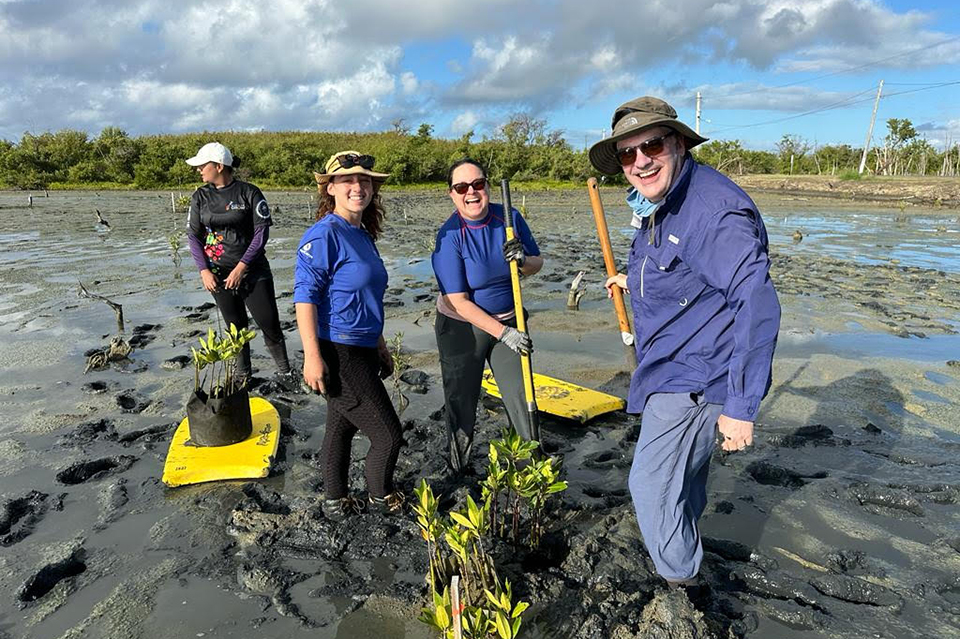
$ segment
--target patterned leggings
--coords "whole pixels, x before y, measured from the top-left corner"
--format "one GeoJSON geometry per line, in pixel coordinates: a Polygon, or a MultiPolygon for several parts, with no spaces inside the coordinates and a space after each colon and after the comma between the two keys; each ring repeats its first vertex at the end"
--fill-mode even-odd
{"type": "Polygon", "coordinates": [[[393,475],[402,442],[402,427],[379,374],[380,365],[377,348],[346,345],[320,339],[320,351],[328,370],[327,397],[327,421],[322,453],[326,499],[344,498],[348,493],[348,474],[352,441],[358,430],[370,439],[371,445],[365,461],[365,473],[368,492],[375,497],[382,497],[393,492],[393,475]]]}

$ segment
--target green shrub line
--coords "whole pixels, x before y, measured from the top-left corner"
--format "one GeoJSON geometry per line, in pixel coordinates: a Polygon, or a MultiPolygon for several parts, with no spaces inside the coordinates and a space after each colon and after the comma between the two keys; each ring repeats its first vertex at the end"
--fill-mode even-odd
{"type": "MultiPolygon", "coordinates": [[[[516,113],[492,137],[474,141],[473,131],[455,139],[434,138],[432,125],[423,123],[414,134],[397,122],[393,131],[368,133],[332,132],[203,132],[132,137],[118,127],[107,127],[94,138],[86,132],[68,129],[40,134],[25,133],[17,143],[0,139],[0,188],[30,190],[57,188],[108,190],[191,190],[197,183],[197,172],[183,161],[205,143],[214,140],[224,143],[242,160],[237,176],[269,189],[315,189],[314,171],[319,171],[333,152],[351,149],[376,156],[378,170],[392,174],[387,188],[443,188],[448,166],[465,155],[484,163],[493,181],[504,178],[540,190],[580,188],[589,177],[602,177],[591,167],[585,149],[574,149],[563,137],[563,131],[548,131],[545,121],[516,113]]],[[[813,146],[797,135],[787,134],[776,145],[776,152],[745,149],[740,140],[711,140],[693,149],[698,160],[731,175],[755,174],[838,175],[858,171],[862,150],[845,144],[813,146]]],[[[889,119],[887,136],[868,153],[867,168],[872,173],[886,175],[960,175],[960,143],[939,151],[917,133],[908,119],[889,119]]],[[[622,175],[607,178],[607,184],[626,184],[622,175]]]]}

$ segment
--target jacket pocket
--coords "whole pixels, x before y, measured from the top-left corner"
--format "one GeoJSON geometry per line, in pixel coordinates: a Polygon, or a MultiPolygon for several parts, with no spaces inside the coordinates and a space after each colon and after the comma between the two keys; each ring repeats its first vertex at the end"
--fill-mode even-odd
{"type": "Polygon", "coordinates": [[[687,305],[689,301],[685,285],[689,275],[689,268],[680,260],[678,247],[669,245],[660,251],[652,250],[647,253],[641,267],[642,297],[661,302],[668,302],[683,307],[687,305]]]}

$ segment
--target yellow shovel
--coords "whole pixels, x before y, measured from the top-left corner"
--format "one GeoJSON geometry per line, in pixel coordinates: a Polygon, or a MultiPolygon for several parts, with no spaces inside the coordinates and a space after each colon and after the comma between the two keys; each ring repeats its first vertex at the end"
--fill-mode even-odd
{"type": "MultiPolygon", "coordinates": [[[[540,441],[538,411],[530,355],[521,353],[521,361],[526,404],[530,423],[532,440],[540,441]]],[[[519,266],[517,261],[511,260],[509,265],[517,325],[517,330],[527,334],[526,321],[524,314],[519,275],[519,266]]],[[[509,185],[509,180],[503,178],[501,182],[506,240],[511,241],[516,237],[513,225],[513,216],[509,185]]]]}
{"type": "MultiPolygon", "coordinates": [[[[533,439],[539,441],[539,428],[538,409],[548,413],[583,423],[599,415],[625,408],[625,402],[622,398],[579,386],[557,379],[533,373],[531,359],[528,354],[521,356],[521,361],[525,395],[533,439]],[[537,396],[542,399],[538,408],[537,396]]],[[[512,260],[510,268],[518,331],[527,332],[523,309],[519,277],[518,263],[512,260]]],[[[502,186],[506,239],[511,241],[515,236],[508,180],[502,180],[502,186]]],[[[502,397],[491,371],[487,370],[483,375],[482,388],[495,397],[502,397]]]]}

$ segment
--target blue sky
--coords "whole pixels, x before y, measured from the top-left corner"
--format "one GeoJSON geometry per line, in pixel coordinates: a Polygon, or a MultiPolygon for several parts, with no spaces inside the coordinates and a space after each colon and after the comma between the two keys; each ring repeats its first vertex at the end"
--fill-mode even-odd
{"type": "Polygon", "coordinates": [[[934,145],[960,140],[960,85],[932,86],[960,81],[960,11],[955,0],[775,0],[767,1],[647,0],[643,2],[538,0],[421,0],[415,3],[380,0],[276,0],[262,4],[243,0],[0,0],[0,137],[16,141],[22,133],[73,128],[96,134],[105,126],[120,126],[132,134],[219,130],[386,130],[399,120],[414,131],[423,121],[434,125],[435,135],[452,138],[473,129],[477,139],[493,135],[512,113],[525,112],[560,130],[578,149],[601,137],[617,104],[643,94],[662,96],[693,126],[696,92],[702,93],[702,133],[714,139],[740,139],[748,148],[771,149],[784,134],[799,135],[810,143],[863,145],[879,79],[886,81],[873,141],[883,138],[886,118],[908,118],[934,145]]]}

